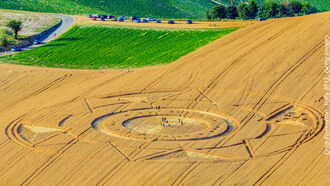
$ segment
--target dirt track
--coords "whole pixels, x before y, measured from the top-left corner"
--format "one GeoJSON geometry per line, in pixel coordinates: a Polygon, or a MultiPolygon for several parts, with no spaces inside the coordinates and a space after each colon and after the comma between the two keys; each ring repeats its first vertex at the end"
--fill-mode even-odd
{"type": "Polygon", "coordinates": [[[193,21],[193,24],[186,24],[185,21],[176,20],[174,24],[169,24],[168,25],[167,20],[162,20],[162,23],[156,23],[152,22],[146,23],[137,23],[133,22],[133,23],[129,20],[122,22],[106,20],[107,21],[102,21],[101,22],[99,18],[98,21],[93,21],[85,16],[74,16],[75,19],[77,24],[82,24],[80,25],[89,24],[93,24],[110,25],[125,26],[142,27],[163,28],[167,28],[186,29],[190,29],[211,28],[220,28],[239,27],[243,27],[258,22],[253,20],[249,21],[232,20],[226,21],[193,21]]]}
{"type": "Polygon", "coordinates": [[[118,185],[231,185],[235,184],[258,185],[326,185],[330,182],[329,157],[323,154],[324,146],[323,114],[325,108],[323,104],[324,35],[329,35],[328,19],[330,12],[307,16],[274,20],[253,24],[232,33],[168,65],[138,69],[127,72],[117,70],[99,71],[83,71],[7,65],[0,65],[0,141],[0,180],[9,185],[29,184],[36,185],[44,184],[93,185],[97,184],[118,185]],[[159,116],[190,118],[200,121],[207,126],[198,128],[186,133],[144,133],[123,127],[124,121],[159,116]]]}

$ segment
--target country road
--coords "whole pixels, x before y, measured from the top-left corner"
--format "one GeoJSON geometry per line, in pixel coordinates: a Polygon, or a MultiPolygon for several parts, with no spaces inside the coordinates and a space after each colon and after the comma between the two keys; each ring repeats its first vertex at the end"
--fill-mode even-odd
{"type": "MultiPolygon", "coordinates": [[[[35,48],[41,46],[58,37],[65,32],[71,27],[72,27],[75,22],[75,18],[72,17],[72,16],[57,14],[49,14],[52,16],[60,18],[63,21],[59,24],[61,25],[54,31],[50,33],[41,39],[41,44],[39,45],[32,45],[21,49],[23,51],[35,48]]],[[[6,52],[0,53],[0,57],[1,56],[7,55],[13,53],[12,51],[8,51],[6,52]]]]}

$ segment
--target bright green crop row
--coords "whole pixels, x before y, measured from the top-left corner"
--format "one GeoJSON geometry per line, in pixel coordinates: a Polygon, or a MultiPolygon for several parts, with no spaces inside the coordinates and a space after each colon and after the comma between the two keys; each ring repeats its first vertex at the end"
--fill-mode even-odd
{"type": "Polygon", "coordinates": [[[56,40],[46,45],[41,47],[0,58],[0,61],[7,63],[63,68],[86,69],[98,69],[138,67],[165,64],[172,62],[185,55],[237,29],[238,28],[214,29],[192,30],[154,29],[114,27],[102,26],[76,26],[56,40]]]}

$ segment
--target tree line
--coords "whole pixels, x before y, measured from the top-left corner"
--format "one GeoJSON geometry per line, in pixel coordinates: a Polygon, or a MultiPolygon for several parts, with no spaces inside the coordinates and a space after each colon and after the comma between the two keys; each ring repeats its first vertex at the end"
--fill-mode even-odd
{"type": "Polygon", "coordinates": [[[258,17],[267,19],[268,18],[288,17],[311,14],[318,12],[316,8],[312,6],[307,2],[301,2],[297,0],[293,0],[289,2],[286,0],[281,0],[283,1],[278,3],[274,0],[265,0],[262,5],[263,6],[259,6],[255,0],[250,0],[247,2],[241,2],[237,7],[233,4],[233,0],[231,5],[227,6],[221,4],[213,7],[212,11],[206,11],[206,17],[208,20],[223,19],[241,19],[245,20],[250,19],[254,19],[258,17]]]}

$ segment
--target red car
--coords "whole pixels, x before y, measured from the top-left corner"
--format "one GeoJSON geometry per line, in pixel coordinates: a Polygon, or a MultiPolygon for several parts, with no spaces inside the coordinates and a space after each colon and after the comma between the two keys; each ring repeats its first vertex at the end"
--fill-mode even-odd
{"type": "Polygon", "coordinates": [[[97,19],[97,17],[95,15],[93,18],[92,16],[92,21],[96,21],[97,19]]]}

